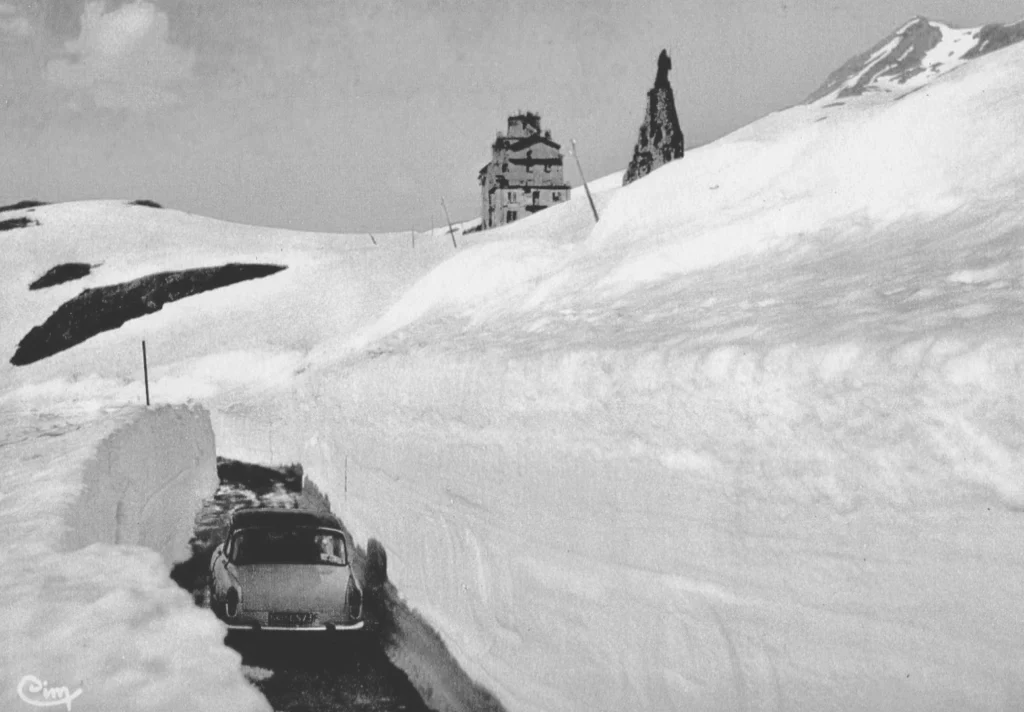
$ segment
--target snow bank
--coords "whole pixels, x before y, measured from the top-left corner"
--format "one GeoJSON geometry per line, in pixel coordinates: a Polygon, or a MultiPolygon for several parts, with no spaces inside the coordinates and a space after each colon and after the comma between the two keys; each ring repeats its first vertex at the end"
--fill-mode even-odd
{"type": "Polygon", "coordinates": [[[189,556],[188,543],[202,500],[216,489],[216,458],[212,428],[206,411],[197,407],[165,407],[137,409],[130,423],[101,441],[83,473],[80,494],[68,509],[63,549],[73,550],[95,543],[139,545],[162,554],[167,563],[185,560],[189,556]]]}
{"type": "Polygon", "coordinates": [[[216,414],[215,426],[235,455],[300,461],[361,538],[376,537],[388,547],[389,573],[403,595],[435,625],[469,675],[495,693],[510,710],[677,709],[762,710],[1007,709],[1024,696],[1024,607],[1017,583],[1024,574],[1024,522],[1022,349],[1010,339],[973,344],[926,340],[892,347],[861,341],[797,347],[576,351],[524,357],[502,352],[387,355],[310,375],[272,423],[255,415],[216,414]]]}
{"type": "Polygon", "coordinates": [[[520,239],[461,252],[415,284],[340,350],[332,343],[301,369],[294,385],[214,405],[213,421],[225,456],[302,464],[362,540],[374,536],[388,549],[389,573],[404,596],[436,627],[466,670],[512,710],[1008,710],[1024,697],[1024,603],[1019,596],[1024,530],[1024,352],[1020,190],[1023,48],[979,59],[899,102],[831,113],[803,106],[763,120],[605,197],[601,222],[582,239],[553,240],[545,230],[570,214],[548,211],[518,226],[520,239]]]}
{"type": "Polygon", "coordinates": [[[170,562],[183,559],[201,499],[216,488],[213,434],[207,413],[199,407],[163,407],[32,414],[5,409],[0,414],[8,429],[0,447],[5,469],[0,484],[0,523],[7,546],[0,552],[0,568],[4,573],[0,587],[0,707],[13,710],[28,706],[24,699],[43,700],[44,690],[32,690],[26,678],[33,675],[49,689],[67,687],[69,693],[82,690],[71,703],[74,710],[103,712],[118,709],[182,710],[189,709],[268,710],[267,702],[243,679],[238,655],[223,646],[224,628],[209,612],[196,608],[188,595],[169,579],[170,562]]]}
{"type": "Polygon", "coordinates": [[[755,122],[714,145],[697,150],[651,174],[644,184],[622,189],[605,210],[591,240],[636,247],[637,255],[620,268],[617,278],[628,283],[690,272],[742,257],[802,247],[808,235],[829,229],[845,240],[864,239],[903,221],[920,221],[950,216],[1016,193],[1020,179],[1014,151],[1006,149],[1024,139],[1019,117],[1024,111],[1024,102],[1010,73],[1024,70],[1024,52],[1015,47],[973,61],[970,66],[932,81],[927,88],[896,101],[831,112],[816,106],[799,106],[755,122]]]}

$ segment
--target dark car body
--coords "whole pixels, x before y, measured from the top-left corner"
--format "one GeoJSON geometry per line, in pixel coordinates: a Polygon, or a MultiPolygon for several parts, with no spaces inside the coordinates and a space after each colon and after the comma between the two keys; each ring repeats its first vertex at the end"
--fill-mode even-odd
{"type": "Polygon", "coordinates": [[[211,608],[232,629],[287,631],[357,630],[363,628],[362,589],[352,570],[348,547],[341,522],[331,514],[291,509],[262,508],[241,510],[232,515],[226,540],[215,549],[211,559],[211,608]]]}

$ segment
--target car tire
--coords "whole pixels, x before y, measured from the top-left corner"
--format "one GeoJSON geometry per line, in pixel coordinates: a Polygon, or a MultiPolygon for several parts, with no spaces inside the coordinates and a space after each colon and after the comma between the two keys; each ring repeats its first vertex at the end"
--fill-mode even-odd
{"type": "Polygon", "coordinates": [[[211,587],[209,594],[209,606],[211,611],[219,618],[225,618],[224,606],[223,603],[216,597],[215,592],[211,587]]]}

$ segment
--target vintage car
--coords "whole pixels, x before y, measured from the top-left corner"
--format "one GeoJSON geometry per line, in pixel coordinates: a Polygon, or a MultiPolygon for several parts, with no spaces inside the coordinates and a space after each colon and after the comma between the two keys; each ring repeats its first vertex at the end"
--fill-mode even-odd
{"type": "Polygon", "coordinates": [[[354,631],[364,627],[362,589],[352,570],[341,522],[334,515],[294,509],[261,508],[240,510],[232,516],[225,541],[214,550],[211,561],[210,603],[213,610],[232,629],[275,631],[354,631]]]}

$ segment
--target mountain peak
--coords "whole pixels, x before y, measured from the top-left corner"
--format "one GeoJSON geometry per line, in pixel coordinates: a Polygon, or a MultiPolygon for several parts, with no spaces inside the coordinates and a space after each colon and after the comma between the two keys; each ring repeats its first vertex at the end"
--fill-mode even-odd
{"type": "Polygon", "coordinates": [[[829,76],[821,87],[807,98],[806,103],[827,100],[831,101],[874,93],[903,94],[920,87],[937,77],[954,69],[969,60],[1024,39],[1024,21],[1011,25],[992,24],[977,28],[958,29],[922,16],[915,16],[869,50],[852,58],[829,76]]]}

